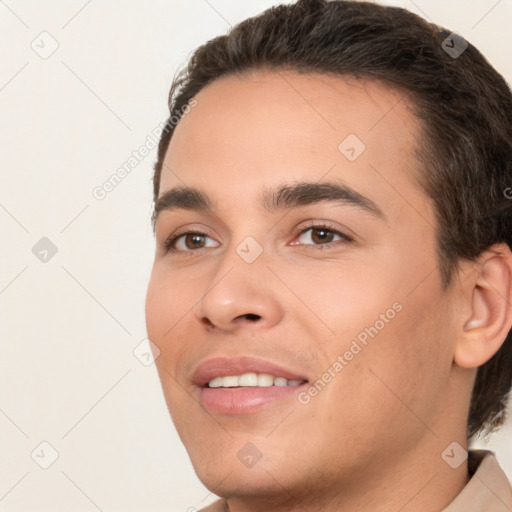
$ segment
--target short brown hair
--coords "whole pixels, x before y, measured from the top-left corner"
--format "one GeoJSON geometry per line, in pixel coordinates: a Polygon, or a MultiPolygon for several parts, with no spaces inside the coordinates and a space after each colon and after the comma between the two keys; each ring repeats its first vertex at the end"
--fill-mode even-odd
{"type": "MultiPolygon", "coordinates": [[[[163,161],[176,124],[186,104],[205,86],[221,76],[238,75],[259,69],[280,70],[290,69],[302,73],[327,73],[381,81],[408,92],[414,100],[415,114],[421,121],[423,137],[416,150],[421,169],[416,177],[418,183],[434,203],[437,219],[436,234],[439,271],[445,288],[450,287],[460,259],[473,261],[493,244],[503,242],[512,248],[512,201],[505,192],[512,184],[512,94],[506,82],[476,48],[448,30],[437,26],[402,8],[382,6],[368,2],[312,0],[300,0],[294,4],[275,6],[234,26],[228,34],[217,37],[196,49],[188,63],[174,78],[169,95],[170,116],[158,146],[158,159],[154,168],[154,201],[158,198],[163,161]],[[460,55],[448,51],[457,44],[460,55]]],[[[491,432],[504,423],[508,395],[512,384],[512,330],[497,353],[478,370],[472,393],[467,430],[468,440],[478,434],[491,432]]]]}

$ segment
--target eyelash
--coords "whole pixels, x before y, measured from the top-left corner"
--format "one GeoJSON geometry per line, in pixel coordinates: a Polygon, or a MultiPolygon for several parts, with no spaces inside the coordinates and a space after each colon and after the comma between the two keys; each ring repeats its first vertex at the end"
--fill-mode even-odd
{"type": "MultiPolygon", "coordinates": [[[[348,235],[325,224],[313,224],[299,230],[299,231],[294,234],[294,238],[300,236],[304,233],[312,229],[328,231],[328,232],[333,234],[338,235],[343,239],[333,242],[329,242],[325,244],[297,244],[300,245],[304,245],[308,247],[314,246],[316,250],[328,250],[333,248],[332,246],[337,244],[338,242],[347,243],[352,242],[355,240],[348,235]]],[[[179,233],[166,239],[164,245],[165,252],[193,253],[206,248],[205,246],[198,249],[178,250],[173,247],[176,241],[180,238],[187,235],[199,235],[208,236],[207,234],[202,232],[192,231],[188,232],[179,233]]]]}

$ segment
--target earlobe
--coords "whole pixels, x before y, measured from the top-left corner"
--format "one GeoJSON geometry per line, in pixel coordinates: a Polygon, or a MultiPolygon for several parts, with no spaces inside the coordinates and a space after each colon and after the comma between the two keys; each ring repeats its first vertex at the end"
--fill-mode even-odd
{"type": "Polygon", "coordinates": [[[477,368],[489,360],[501,347],[512,326],[512,253],[506,244],[497,244],[480,256],[477,266],[475,277],[468,291],[471,295],[470,299],[471,309],[470,315],[465,321],[454,351],[454,362],[459,366],[466,368],[477,368]]]}

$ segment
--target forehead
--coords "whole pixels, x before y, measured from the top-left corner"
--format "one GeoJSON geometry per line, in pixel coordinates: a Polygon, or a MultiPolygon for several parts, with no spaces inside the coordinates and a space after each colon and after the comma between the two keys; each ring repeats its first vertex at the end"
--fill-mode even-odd
{"type": "Polygon", "coordinates": [[[403,92],[379,82],[327,75],[280,71],[258,71],[243,75],[222,77],[201,90],[195,97],[197,104],[182,119],[175,130],[166,155],[161,177],[160,194],[176,186],[198,187],[217,197],[222,204],[248,208],[249,197],[259,198],[262,189],[297,181],[342,180],[378,203],[397,203],[397,195],[405,194],[409,201],[425,201],[424,194],[413,184],[412,175],[419,168],[414,153],[422,129],[413,113],[413,104],[403,92]]]}

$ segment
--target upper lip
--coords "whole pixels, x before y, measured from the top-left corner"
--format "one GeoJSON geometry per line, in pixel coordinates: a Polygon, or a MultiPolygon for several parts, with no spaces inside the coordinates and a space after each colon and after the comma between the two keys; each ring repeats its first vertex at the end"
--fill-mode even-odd
{"type": "Polygon", "coordinates": [[[308,380],[305,376],[270,361],[248,356],[242,356],[240,357],[219,357],[210,359],[203,362],[198,365],[192,375],[192,382],[197,386],[203,387],[213,378],[221,376],[225,376],[242,375],[246,373],[263,373],[270,374],[276,377],[282,377],[291,380],[308,380]]]}

